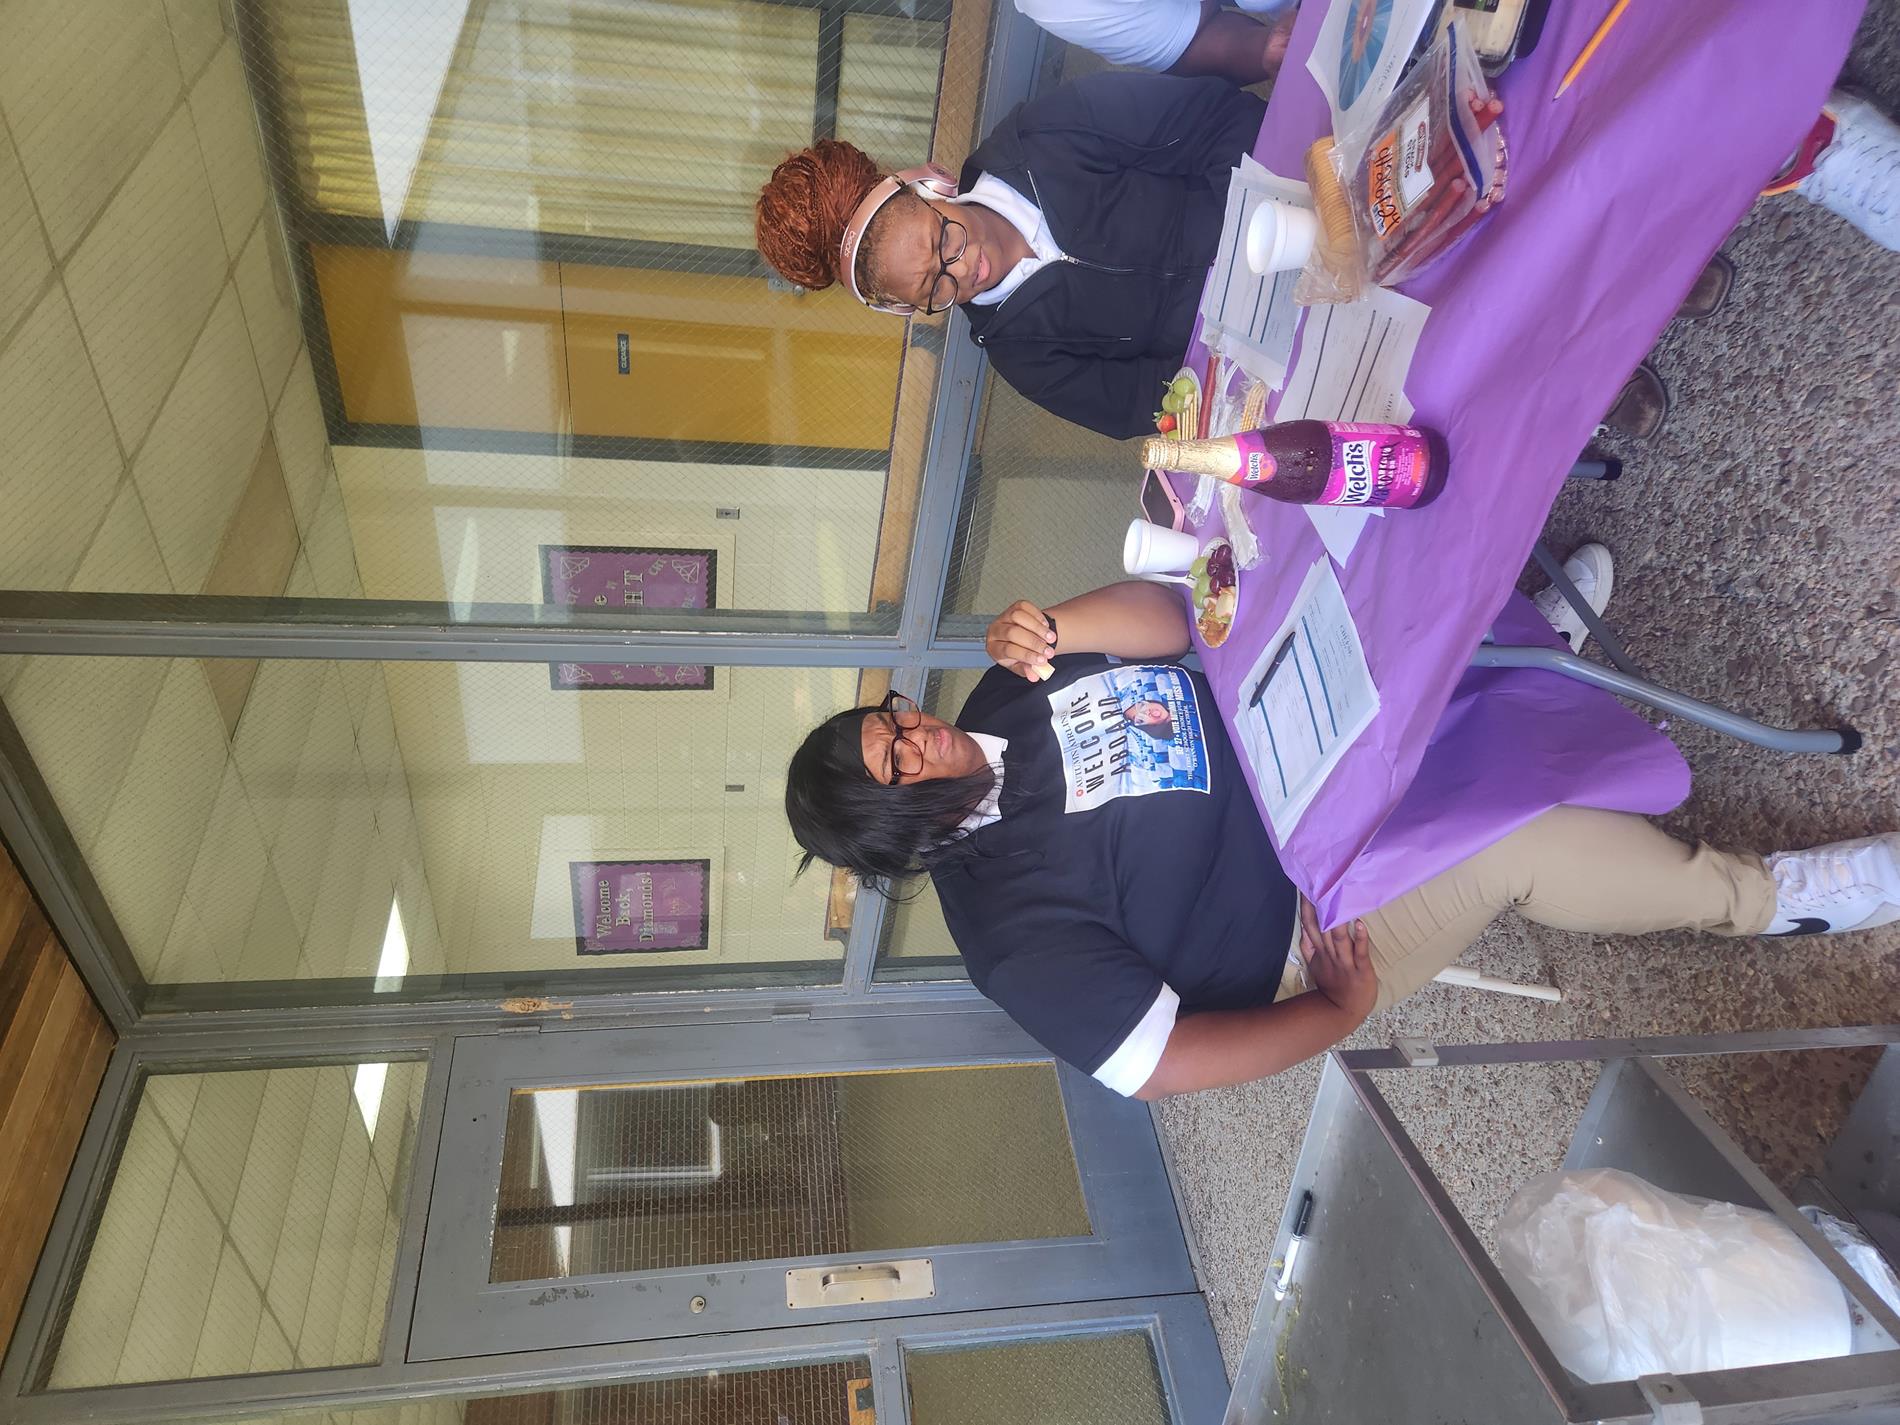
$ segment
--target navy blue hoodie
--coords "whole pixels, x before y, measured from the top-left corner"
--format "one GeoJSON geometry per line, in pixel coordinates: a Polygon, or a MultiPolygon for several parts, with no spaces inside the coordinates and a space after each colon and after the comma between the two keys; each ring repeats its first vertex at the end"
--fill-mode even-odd
{"type": "Polygon", "coordinates": [[[962,707],[957,727],[1007,739],[999,819],[974,833],[970,853],[931,872],[947,925],[976,987],[1053,1053],[1091,1075],[1100,1070],[1168,989],[1184,1012],[1269,1005],[1279,988],[1294,925],[1297,893],[1281,868],[1204,677],[1172,664],[1121,664],[1100,655],[1063,655],[1048,682],[1032,684],[1000,667],[990,669],[962,707]]]}
{"type": "Polygon", "coordinates": [[[1070,260],[1044,266],[999,305],[962,304],[974,338],[1001,377],[1028,400],[1066,419],[1116,439],[1151,433],[1162,384],[1180,367],[1210,263],[1217,251],[1232,168],[1253,148],[1265,111],[1264,101],[1219,79],[1116,72],[1092,75],[1025,102],[1003,118],[968,158],[960,178],[966,193],[984,173],[1009,185],[1039,207],[1053,237],[1070,260]]]}

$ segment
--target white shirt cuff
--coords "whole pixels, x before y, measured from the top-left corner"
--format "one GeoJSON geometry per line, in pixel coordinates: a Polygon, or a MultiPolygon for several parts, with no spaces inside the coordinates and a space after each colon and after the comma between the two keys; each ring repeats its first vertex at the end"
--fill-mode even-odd
{"type": "Polygon", "coordinates": [[[1180,1002],[1177,994],[1164,983],[1154,1002],[1123,1042],[1095,1072],[1093,1077],[1119,1094],[1131,1097],[1151,1078],[1159,1063],[1177,1017],[1180,1002]]]}

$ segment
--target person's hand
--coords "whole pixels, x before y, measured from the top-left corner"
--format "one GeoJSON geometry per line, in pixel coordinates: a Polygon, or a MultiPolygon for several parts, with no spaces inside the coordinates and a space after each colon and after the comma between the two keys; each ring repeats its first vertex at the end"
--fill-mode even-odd
{"type": "Polygon", "coordinates": [[[1317,991],[1360,1023],[1372,1012],[1380,986],[1371,961],[1369,935],[1360,920],[1322,932],[1315,907],[1302,895],[1299,902],[1302,956],[1317,991]]]}
{"type": "Polygon", "coordinates": [[[1270,25],[1264,51],[1264,64],[1269,75],[1276,74],[1284,62],[1297,16],[1297,12],[1287,14],[1270,25]]]}
{"type": "Polygon", "coordinates": [[[1026,600],[1019,600],[1011,605],[991,623],[986,633],[986,650],[993,661],[1032,682],[1045,680],[1054,673],[1050,660],[1055,654],[1055,638],[1041,609],[1026,600]]]}

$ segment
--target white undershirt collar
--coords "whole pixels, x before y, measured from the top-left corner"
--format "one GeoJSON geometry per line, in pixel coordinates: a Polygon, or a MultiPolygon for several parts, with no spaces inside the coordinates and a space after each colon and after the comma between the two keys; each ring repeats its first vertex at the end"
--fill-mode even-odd
{"type": "Polygon", "coordinates": [[[969,190],[951,201],[958,203],[975,203],[993,210],[1010,222],[1031,246],[1032,255],[1021,260],[992,289],[970,298],[971,304],[986,306],[1002,302],[1030,276],[1048,262],[1064,260],[1066,255],[1055,240],[1039,207],[1000,179],[984,174],[979,177],[969,190]]]}
{"type": "Polygon", "coordinates": [[[978,732],[966,733],[982,750],[995,775],[995,781],[991,790],[958,827],[962,831],[973,831],[1000,819],[999,803],[1003,786],[1004,768],[1003,755],[1009,745],[1006,739],[978,732]]]}

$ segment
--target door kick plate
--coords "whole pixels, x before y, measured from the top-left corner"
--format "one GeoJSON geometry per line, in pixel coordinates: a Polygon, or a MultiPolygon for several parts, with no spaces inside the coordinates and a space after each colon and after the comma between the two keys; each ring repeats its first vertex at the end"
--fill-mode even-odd
{"type": "Polygon", "coordinates": [[[793,1269],[786,1272],[786,1296],[788,1308],[798,1309],[926,1299],[935,1295],[933,1262],[929,1257],[869,1263],[844,1264],[793,1269]]]}

